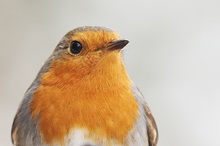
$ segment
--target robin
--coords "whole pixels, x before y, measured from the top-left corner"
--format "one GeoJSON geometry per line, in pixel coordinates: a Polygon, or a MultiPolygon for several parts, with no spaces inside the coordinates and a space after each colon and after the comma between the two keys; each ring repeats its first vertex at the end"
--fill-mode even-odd
{"type": "Polygon", "coordinates": [[[153,116],[143,96],[138,89],[132,82],[127,73],[122,58],[122,48],[128,44],[128,41],[121,39],[119,35],[108,28],[88,26],[77,28],[67,33],[58,44],[52,54],[40,70],[36,78],[26,92],[14,120],[11,133],[12,141],[15,146],[157,146],[158,134],[156,124],[153,116]]]}

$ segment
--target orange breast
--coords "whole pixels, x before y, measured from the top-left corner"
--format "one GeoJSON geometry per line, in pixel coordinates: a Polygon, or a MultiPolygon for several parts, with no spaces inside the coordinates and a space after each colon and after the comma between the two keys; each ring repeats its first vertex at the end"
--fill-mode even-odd
{"type": "MultiPolygon", "coordinates": [[[[120,60],[114,60],[113,65],[108,63],[112,61],[107,59],[108,65],[103,70],[101,66],[97,66],[97,70],[80,80],[67,80],[73,78],[71,72],[65,74],[65,78],[58,75],[52,68],[42,76],[40,85],[34,94],[34,97],[30,106],[32,117],[35,118],[40,114],[39,125],[39,129],[43,137],[43,139],[46,143],[50,144],[56,141],[63,143],[65,138],[73,128],[84,128],[88,130],[89,134],[96,135],[100,138],[114,139],[121,143],[126,136],[133,127],[138,117],[138,105],[131,90],[131,81],[127,75],[123,65],[120,60]]],[[[62,69],[57,66],[56,70],[62,69]]]]}

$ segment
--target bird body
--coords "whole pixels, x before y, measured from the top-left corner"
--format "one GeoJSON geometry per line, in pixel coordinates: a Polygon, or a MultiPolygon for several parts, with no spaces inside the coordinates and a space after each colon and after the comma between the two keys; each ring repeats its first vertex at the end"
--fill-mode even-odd
{"type": "Polygon", "coordinates": [[[127,73],[122,59],[121,50],[129,41],[121,40],[118,34],[109,29],[101,27],[81,27],[71,31],[65,35],[58,45],[53,53],[45,63],[32,84],[27,91],[15,117],[12,129],[12,142],[17,146],[103,146],[156,146],[157,140],[157,128],[153,117],[143,97],[130,79],[127,73]]]}

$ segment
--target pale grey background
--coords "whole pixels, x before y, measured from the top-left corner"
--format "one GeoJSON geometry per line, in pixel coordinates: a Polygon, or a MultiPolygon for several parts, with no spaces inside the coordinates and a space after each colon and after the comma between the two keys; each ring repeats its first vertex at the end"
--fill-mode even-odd
{"type": "Polygon", "coordinates": [[[61,1],[55,0],[39,0],[35,1],[25,0],[1,0],[0,7],[0,108],[0,146],[11,146],[10,135],[11,125],[16,111],[25,91],[33,80],[43,63],[51,53],[62,36],[70,30],[78,26],[91,25],[106,26],[120,33],[122,37],[130,40],[130,44],[126,48],[124,52],[125,60],[129,74],[145,95],[153,111],[158,124],[160,135],[159,146],[220,146],[220,117],[219,113],[220,109],[220,18],[220,0],[137,0],[133,1],[123,0],[113,0],[109,1],[99,0],[76,1],[66,0],[61,1]]]}

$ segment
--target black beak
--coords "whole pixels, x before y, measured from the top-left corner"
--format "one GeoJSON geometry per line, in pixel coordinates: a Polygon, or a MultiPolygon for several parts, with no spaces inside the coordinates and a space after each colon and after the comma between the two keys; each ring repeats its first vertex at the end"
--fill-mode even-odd
{"type": "Polygon", "coordinates": [[[125,47],[129,42],[128,40],[114,40],[110,42],[106,45],[106,49],[109,50],[119,50],[125,47]]]}

